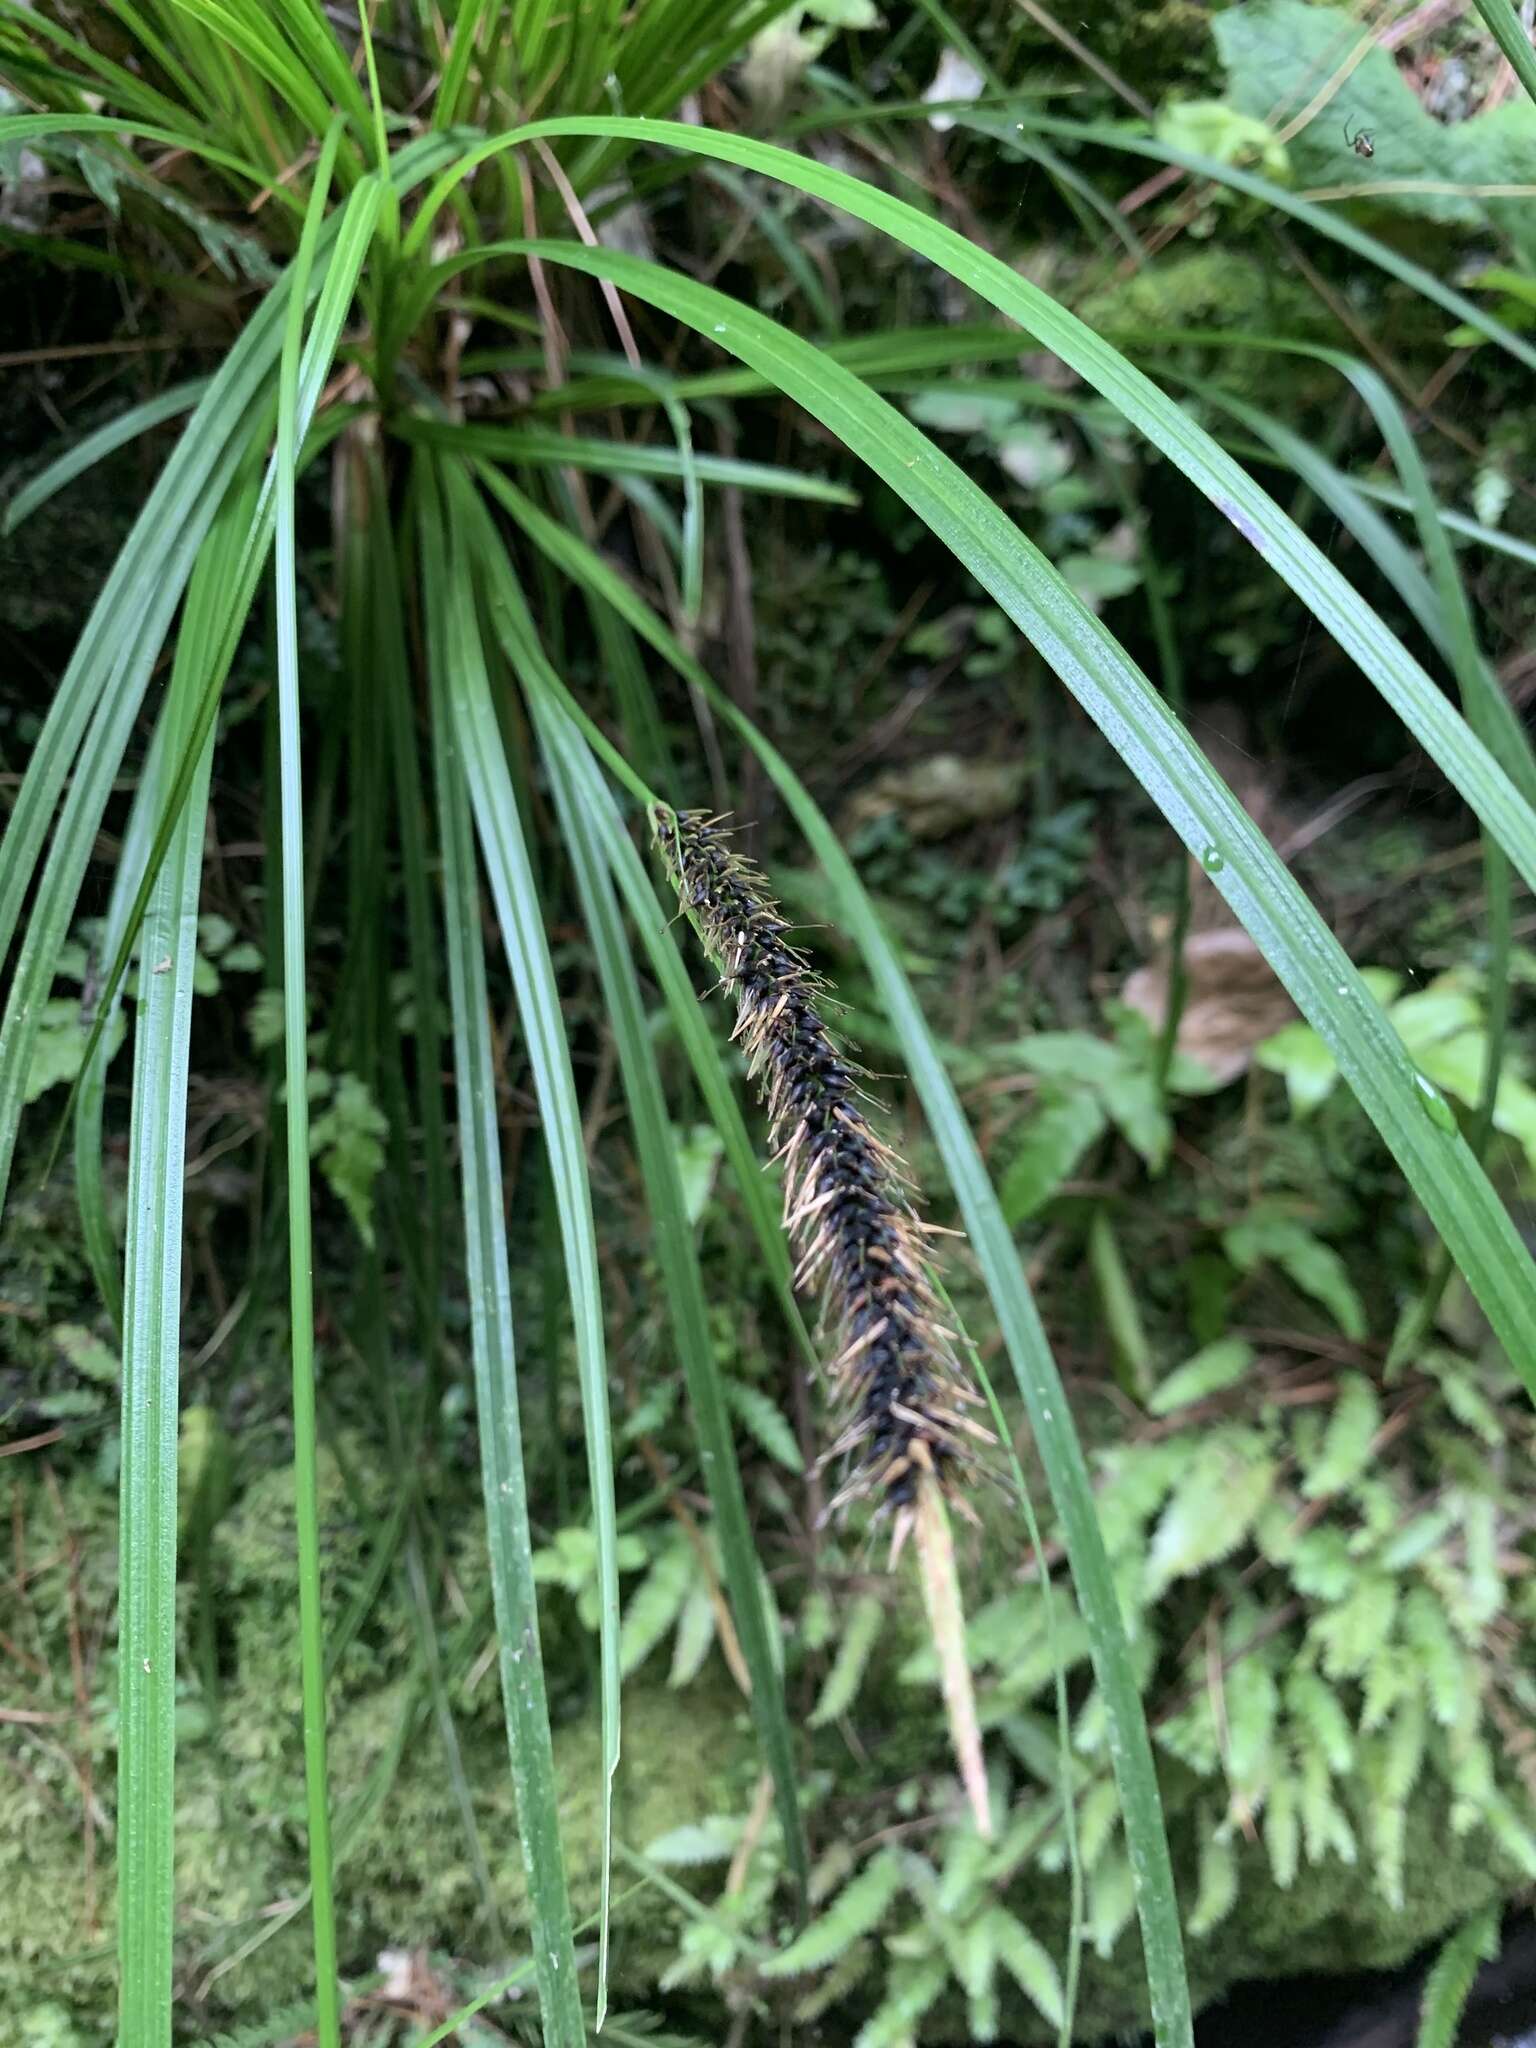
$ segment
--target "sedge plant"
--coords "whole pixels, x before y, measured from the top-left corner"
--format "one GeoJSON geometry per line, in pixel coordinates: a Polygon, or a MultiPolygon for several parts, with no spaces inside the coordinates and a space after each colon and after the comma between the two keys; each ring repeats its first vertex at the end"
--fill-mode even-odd
{"type": "MultiPolygon", "coordinates": [[[[650,818],[767,1075],[769,1120],[789,1152],[792,1230],[810,1268],[829,1267],[851,1403],[845,1446],[868,1459],[897,1515],[928,1521],[925,1576],[942,1617],[951,1600],[934,1487],[972,1441],[952,1339],[940,1334],[917,1228],[774,913],[678,788],[641,652],[678,676],[752,750],[824,876],[899,1038],[998,1326],[1057,1509],[1112,1738],[1111,1747],[1160,2048],[1191,2038],[1178,1912],[1137,1680],[1070,1410],[1001,1208],[948,1075],[896,953],[835,834],[790,764],[694,653],[707,492],[718,484],[836,499],[817,476],[700,452],[692,445],[695,400],[776,390],[808,413],[933,530],[1100,727],[1204,869],[1337,1060],[1530,1389],[1536,1393],[1536,1269],[1439,1092],[1417,1074],[1368,987],[1171,708],[1112,635],[972,478],[879,392],[881,379],[1010,355],[1025,336],[1054,353],[1161,451],[1332,633],[1474,813],[1493,857],[1536,884],[1536,813],[1526,743],[1459,647],[1465,715],[1260,485],[1168,392],[1001,260],[903,198],[739,127],[713,80],[784,10],[783,0],[385,0],[356,14],[314,0],[112,0],[84,21],[63,9],[0,8],[0,73],[18,110],[0,119],[0,139],[98,195],[106,245],[62,239],[51,251],[150,288],[205,296],[222,275],[234,336],[209,373],[134,408],[64,456],[9,508],[13,523],[125,440],[185,416],[53,694],[0,848],[0,956],[9,964],[0,1040],[0,1202],[41,1015],[115,782],[140,731],[149,732],[104,928],[102,981],[92,1040],[72,1102],[82,1228],[123,1344],[118,1835],[120,2039],[162,2048],[172,2032],[177,1370],[194,925],[221,697],[252,621],[269,614],[278,684],[270,704],[268,900],[298,1509],[299,1653],[318,2038],[340,2040],[317,1513],[314,1303],[311,1297],[310,1031],[345,1046],[353,1071],[395,1105],[392,1177],[411,1226],[395,1233],[426,1356],[440,1345],[444,1249],[462,1231],[494,1611],[543,2039],[566,2048],[605,2003],[606,1874],[593,1970],[578,1970],[539,1653],[482,896],[493,910],[536,1104],[573,1330],[595,1548],[604,1786],[618,1767],[621,1731],[615,1497],[601,1272],[580,1105],[546,917],[551,849],[531,831],[541,775],[619,1053],[667,1308],[691,1403],[729,1603],[792,1880],[807,1869],[791,1738],[634,946],[660,991],[736,1180],[792,1342],[813,1359],[777,1208],[645,847],[650,818]],[[965,287],[984,322],[950,332],[815,342],[648,254],[600,236],[604,219],[635,198],[724,172],[840,210],[965,287]],[[327,474],[336,527],[344,699],[321,719],[307,701],[300,634],[300,491],[327,474]],[[314,1018],[305,992],[314,916],[315,841],[346,752],[347,928],[357,936],[334,1016],[314,1018]],[[137,976],[126,1235],[115,1237],[101,1170],[103,1073],[112,1022],[137,976]],[[407,1062],[383,996],[385,875],[397,863],[404,909],[401,956],[417,994],[417,1055],[407,1062]],[[515,372],[526,397],[510,419],[482,420],[465,338],[515,372]],[[606,478],[631,504],[642,575],[606,543],[587,479],[606,478]],[[579,605],[611,691],[571,688],[559,619],[579,605]],[[736,367],[681,379],[663,360],[658,335],[718,350],[736,367]],[[754,968],[717,910],[723,890],[766,950],[754,968]],[[674,483],[684,515],[669,532],[655,484],[674,483]],[[794,1124],[808,1097],[832,1106],[815,1131],[794,1124]]],[[[1231,169],[1181,158],[1423,289],[1525,364],[1533,351],[1474,304],[1363,234],[1231,169]]],[[[1168,145],[1004,109],[1014,135],[1170,157],[1168,145]]]]}

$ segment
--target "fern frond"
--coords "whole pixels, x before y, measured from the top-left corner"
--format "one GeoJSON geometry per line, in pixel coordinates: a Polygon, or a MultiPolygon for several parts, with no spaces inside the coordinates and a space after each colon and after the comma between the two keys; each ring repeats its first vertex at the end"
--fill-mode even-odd
{"type": "Polygon", "coordinates": [[[1023,1993],[1050,2024],[1060,2026],[1065,2011],[1060,1977],[1052,1957],[1035,1935],[1002,1906],[995,1906],[988,1914],[992,1942],[999,1961],[1023,1993]]]}
{"type": "Polygon", "coordinates": [[[1372,1442],[1381,1423],[1380,1402],[1373,1384],[1361,1373],[1347,1372],[1341,1375],[1338,1396],[1322,1439],[1319,1456],[1303,1473],[1302,1492],[1309,1498],[1319,1498],[1338,1493],[1364,1472],[1369,1461],[1372,1442]]]}
{"type": "Polygon", "coordinates": [[[1374,1733],[1386,1725],[1400,1701],[1420,1685],[1421,1677],[1411,1660],[1389,1646],[1369,1666],[1364,1674],[1363,1693],[1359,1726],[1362,1733],[1374,1733]]]}
{"type": "Polygon", "coordinates": [[[1102,1861],[1090,1884],[1090,1902],[1085,1929],[1100,1959],[1108,1960],[1134,1912],[1134,1881],[1129,1861],[1123,1853],[1115,1851],[1102,1861]]]}
{"type": "Polygon", "coordinates": [[[1458,1643],[1442,1602],[1426,1585],[1412,1587],[1402,1603],[1402,1636],[1411,1656],[1416,1678],[1424,1685],[1436,1721],[1447,1728],[1457,1722],[1470,1689],[1475,1695],[1475,1685],[1467,1658],[1458,1643]]]}
{"type": "Polygon", "coordinates": [[[1252,1345],[1240,1338],[1226,1337],[1209,1344],[1170,1373],[1154,1390],[1147,1404],[1150,1414],[1163,1416],[1236,1384],[1251,1367],[1255,1354],[1252,1345]]]}
{"type": "Polygon", "coordinates": [[[976,2043],[989,2043],[997,2038],[1000,2016],[996,1980],[999,1959],[991,1916],[984,1914],[966,1926],[960,1948],[958,1976],[967,1998],[970,2035],[976,2043]]]}
{"type": "Polygon", "coordinates": [[[1271,1756],[1279,1710],[1279,1690],[1270,1661],[1271,1644],[1246,1650],[1226,1674],[1223,1688],[1227,1731],[1226,1762],[1228,1778],[1235,1794],[1249,1807],[1259,1804],[1270,1775],[1271,1756]]]}
{"type": "Polygon", "coordinates": [[[1381,1654],[1392,1635],[1399,1593],[1398,1583],[1382,1573],[1365,1575],[1346,1599],[1313,1620],[1308,1633],[1321,1650],[1323,1671],[1332,1679],[1361,1677],[1381,1654]]]}
{"type": "Polygon", "coordinates": [[[1116,1560],[1144,1545],[1146,1525],[1161,1506],[1186,1470],[1196,1441],[1192,1436],[1178,1436],[1159,1443],[1119,1445],[1100,1454],[1095,1461],[1100,1481],[1095,1493],[1103,1542],[1110,1558],[1116,1560]]]}
{"type": "Polygon", "coordinates": [[[1354,1834],[1347,1818],[1334,1796],[1327,1762],[1320,1751],[1312,1751],[1303,1759],[1300,1783],[1300,1815],[1307,1860],[1314,1865],[1320,1864],[1332,1854],[1351,1867],[1357,1860],[1357,1849],[1354,1834]]]}
{"type": "Polygon", "coordinates": [[[206,2039],[200,2048],[277,2048],[277,2044],[312,2033],[315,2023],[315,1999],[311,1996],[295,2002],[260,2020],[206,2039]]]}
{"type": "Polygon", "coordinates": [[[1264,1842],[1276,1886],[1281,1890],[1288,1890],[1295,1878],[1299,1862],[1300,1840],[1300,1823],[1297,1780],[1288,1759],[1287,1765],[1272,1777],[1264,1810],[1264,1842]]]}
{"type": "Polygon", "coordinates": [[[1109,1844],[1120,1818],[1120,1802],[1113,1778],[1103,1777],[1091,1784],[1082,1797],[1078,1811],[1078,1841],[1081,1863],[1085,1874],[1095,1868],[1109,1844]]]}
{"type": "Polygon", "coordinates": [[[670,1688],[679,1689],[693,1683],[717,1635],[717,1614],[711,1587],[702,1576],[694,1578],[677,1621],[672,1660],[667,1682],[670,1688]]]}
{"type": "Polygon", "coordinates": [[[1222,1829],[1218,1812],[1209,1806],[1203,1811],[1199,1825],[1199,1878],[1196,1899],[1188,1922],[1190,1935],[1198,1939],[1207,1935],[1229,1914],[1236,1903],[1239,1889],[1236,1854],[1230,1834],[1222,1829]]]}
{"type": "Polygon", "coordinates": [[[1325,1522],[1301,1534],[1292,1545],[1289,1556],[1275,1559],[1286,1567],[1297,1591],[1313,1601],[1332,1603],[1346,1598],[1361,1579],[1361,1567],[1351,1552],[1348,1533],[1335,1522],[1325,1522]]]}
{"type": "Polygon", "coordinates": [[[1456,2048],[1462,2016],[1480,1964],[1496,1959],[1501,1941],[1497,1909],[1490,1907],[1468,1921],[1446,1940],[1426,1977],[1422,1995],[1416,2048],[1456,2048]]]}
{"type": "Polygon", "coordinates": [[[877,1952],[872,1942],[862,1939],[853,1943],[828,1971],[821,1981],[796,2004],[793,2017],[801,2024],[809,2025],[820,2019],[823,2014],[849,1996],[869,1974],[874,1964],[877,1952]]]}
{"type": "Polygon", "coordinates": [[[1278,1469],[1263,1437],[1253,1430],[1227,1429],[1212,1432],[1200,1445],[1158,1523],[1147,1559],[1146,1588],[1148,1598],[1155,1598],[1176,1580],[1193,1574],[1228,1555],[1244,1539],[1273,1488],[1278,1469]]]}
{"type": "Polygon", "coordinates": [[[620,1632],[620,1673],[628,1677],[644,1662],[677,1620],[700,1566],[688,1539],[679,1535],[660,1553],[626,1606],[620,1632]]]}
{"type": "Polygon", "coordinates": [[[1500,1850],[1518,1869],[1527,1882],[1536,1881],[1536,1836],[1508,1799],[1496,1787],[1491,1789],[1484,1803],[1484,1820],[1500,1850]]]}
{"type": "Polygon", "coordinates": [[[1435,1378],[1446,1406],[1455,1420],[1478,1436],[1491,1448],[1500,1448],[1506,1440],[1506,1431],[1500,1413],[1476,1383],[1476,1367],[1471,1361],[1449,1352],[1435,1352],[1420,1360],[1421,1368],[1435,1378]]]}
{"type": "Polygon", "coordinates": [[[1498,1560],[1497,1511],[1495,1500],[1482,1493],[1467,1493],[1463,1498],[1461,1515],[1465,1552],[1464,1574],[1465,1588],[1464,1618],[1466,1627],[1481,1631],[1501,1613],[1505,1598],[1505,1581],[1498,1560]]]}
{"type": "Polygon", "coordinates": [[[804,1461],[792,1430],[781,1409],[762,1389],[729,1377],[723,1382],[727,1402],[743,1426],[769,1456],[794,1474],[804,1471],[804,1461]]]}
{"type": "Polygon", "coordinates": [[[1454,1833],[1461,1836],[1484,1823],[1487,1802],[1496,1784],[1492,1750],[1481,1734],[1481,1717],[1475,1703],[1465,1722],[1448,1731],[1440,1747],[1439,1766],[1452,1794],[1451,1824],[1454,1833]]]}
{"type": "Polygon", "coordinates": [[[1328,1772],[1341,1775],[1349,1770],[1353,1756],[1353,1736],[1349,1721],[1338,1695],[1317,1672],[1305,1667],[1293,1667],[1284,1684],[1285,1704],[1300,1754],[1316,1751],[1325,1759],[1328,1772]]]}
{"type": "Polygon", "coordinates": [[[927,1958],[919,1961],[899,1964],[892,1971],[887,1996],[855,2038],[854,2048],[905,2048],[905,2044],[914,2039],[917,2022],[938,1999],[949,1981],[949,1969],[942,1958],[927,1958]]]}
{"type": "Polygon", "coordinates": [[[762,1964],[762,1974],[771,1977],[789,1976],[820,1968],[840,1957],[855,1941],[876,1929],[903,1886],[903,1871],[900,1859],[888,1849],[875,1855],[855,1879],[839,1893],[828,1911],[809,1924],[787,1948],[762,1964]]]}

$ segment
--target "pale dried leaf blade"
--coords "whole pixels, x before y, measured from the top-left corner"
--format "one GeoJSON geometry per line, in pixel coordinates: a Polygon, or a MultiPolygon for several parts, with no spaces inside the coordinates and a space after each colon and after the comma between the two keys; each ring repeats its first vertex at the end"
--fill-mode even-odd
{"type": "Polygon", "coordinates": [[[932,1474],[924,1473],[918,1483],[914,1536],[925,1605],[938,1657],[945,1708],[957,1761],[979,1834],[987,1841],[994,1837],[971,1672],[966,1649],[964,1616],[956,1570],[952,1536],[940,1485],[932,1474]]]}

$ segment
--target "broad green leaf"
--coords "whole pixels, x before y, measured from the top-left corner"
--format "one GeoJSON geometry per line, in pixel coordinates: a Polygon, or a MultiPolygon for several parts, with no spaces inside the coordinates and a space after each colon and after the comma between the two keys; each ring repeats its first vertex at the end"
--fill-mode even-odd
{"type": "MultiPolygon", "coordinates": [[[[82,1004],[77,997],[52,998],[42,1005],[30,1061],[22,1093],[22,1102],[29,1105],[50,1089],[63,1082],[73,1082],[81,1072],[89,1037],[89,1026],[82,1021],[82,1004]]],[[[126,1033],[126,1022],[119,1011],[114,1017],[103,1040],[102,1061],[108,1064],[120,1048],[126,1033]]]]}
{"type": "Polygon", "coordinates": [[[1006,1221],[1015,1226],[1031,1217],[1050,1200],[1073,1172],[1086,1152],[1107,1128],[1107,1119],[1097,1096],[1089,1090],[1048,1085],[1025,1122],[1022,1139],[999,1183],[999,1197],[1006,1221]]]}

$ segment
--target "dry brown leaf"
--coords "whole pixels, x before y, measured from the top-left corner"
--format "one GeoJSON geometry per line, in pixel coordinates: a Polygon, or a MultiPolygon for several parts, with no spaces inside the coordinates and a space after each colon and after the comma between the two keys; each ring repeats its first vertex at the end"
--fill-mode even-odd
{"type": "Polygon", "coordinates": [[[839,824],[847,837],[862,826],[892,813],[898,815],[913,841],[932,842],[979,823],[992,822],[1009,815],[1021,802],[1028,774],[1027,762],[1013,760],[995,761],[946,753],[933,755],[907,766],[884,771],[848,801],[839,824]]]}
{"type": "MultiPolygon", "coordinates": [[[[1202,1065],[1223,1085],[1247,1071],[1254,1047],[1296,1017],[1295,1005],[1250,937],[1241,928],[1229,925],[1193,932],[1183,946],[1187,996],[1176,1039],[1176,1050],[1202,1065]]],[[[1159,1030],[1167,1015],[1169,966],[1166,957],[1138,968],[1123,986],[1122,999],[1159,1030]]]]}
{"type": "MultiPolygon", "coordinates": [[[[1191,863],[1191,925],[1183,950],[1187,992],[1176,1039],[1176,1051],[1201,1064],[1220,1086],[1239,1078],[1250,1066],[1254,1047],[1296,1017],[1296,1007],[1250,937],[1236,922],[1231,909],[1197,864],[1191,863]]],[[[1285,837],[1293,824],[1275,788],[1267,764],[1252,751],[1246,713],[1235,703],[1219,702],[1202,707],[1198,736],[1208,758],[1257,826],[1273,843],[1285,837]]],[[[1165,941],[1161,955],[1135,971],[1124,984],[1121,999],[1159,1030],[1167,1016],[1169,963],[1165,941]]]]}

